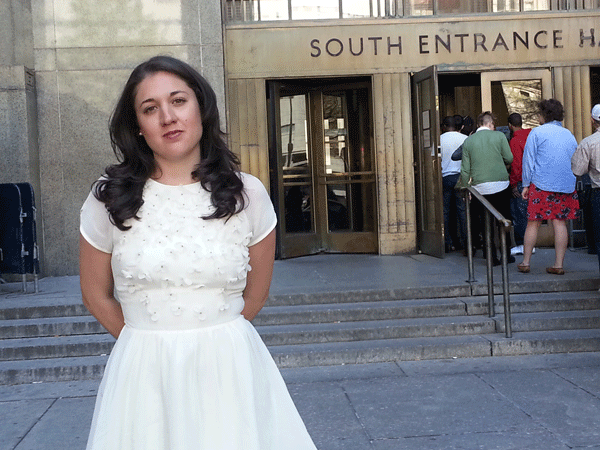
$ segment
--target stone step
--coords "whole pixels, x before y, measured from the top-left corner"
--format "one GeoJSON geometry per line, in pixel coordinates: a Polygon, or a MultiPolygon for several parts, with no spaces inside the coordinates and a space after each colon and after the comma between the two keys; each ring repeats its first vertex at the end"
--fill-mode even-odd
{"type": "Polygon", "coordinates": [[[476,335],[394,339],[347,342],[333,342],[316,345],[312,344],[279,346],[270,348],[273,357],[280,368],[327,365],[355,364],[407,360],[443,359],[458,358],[575,352],[591,352],[600,351],[600,329],[593,330],[561,330],[520,333],[508,339],[501,334],[476,335]]]}
{"type": "Polygon", "coordinates": [[[103,375],[108,356],[85,356],[87,357],[55,358],[30,360],[0,361],[0,385],[9,385],[30,383],[53,382],[93,379],[100,379],[103,375]]]}
{"type": "MultiPolygon", "coordinates": [[[[600,352],[600,329],[592,330],[559,330],[517,333],[510,340],[497,333],[481,335],[448,336],[438,337],[392,339],[314,344],[276,346],[269,348],[277,365],[281,368],[303,367],[322,365],[334,365],[416,360],[504,356],[574,352],[600,352]]],[[[0,385],[92,379],[98,379],[102,376],[108,356],[84,356],[46,359],[7,361],[0,361],[0,385]]]]}
{"type": "Polygon", "coordinates": [[[51,317],[28,319],[0,320],[0,339],[6,339],[32,337],[55,336],[90,334],[106,333],[106,330],[98,323],[94,317],[89,316],[51,317]]]}
{"type": "Polygon", "coordinates": [[[41,294],[30,295],[14,298],[4,298],[0,300],[0,320],[30,319],[50,317],[63,317],[72,316],[89,315],[88,311],[83,304],[80,295],[73,295],[47,294],[39,293],[41,294]]]}
{"type": "MultiPolygon", "coordinates": [[[[504,319],[501,314],[493,319],[485,316],[458,316],[328,323],[257,326],[256,328],[266,345],[273,347],[278,346],[320,344],[324,343],[440,337],[445,336],[478,335],[504,331],[504,319]]],[[[0,361],[100,355],[109,353],[115,340],[109,334],[103,334],[85,334],[66,336],[49,336],[33,338],[0,339],[0,361]]],[[[513,314],[512,332],[584,329],[597,329],[600,322],[600,310],[595,310],[543,313],[533,313],[513,314]]]]}
{"type": "Polygon", "coordinates": [[[28,338],[8,339],[0,340],[0,361],[17,360],[25,360],[82,356],[96,356],[110,353],[115,340],[112,336],[107,334],[102,334],[28,338]]]}
{"type": "MultiPolygon", "coordinates": [[[[586,310],[584,311],[569,311],[513,314],[512,319],[511,328],[513,332],[534,331],[566,330],[579,329],[600,329],[600,310],[586,310]]],[[[499,313],[496,318],[498,330],[504,332],[505,328],[504,315],[499,313]]]]}
{"type": "Polygon", "coordinates": [[[444,299],[404,300],[395,300],[364,302],[285,306],[264,307],[252,323],[256,326],[298,324],[305,323],[342,322],[357,321],[447,316],[458,316],[466,314],[466,304],[460,299],[444,299]]]}
{"type": "MultiPolygon", "coordinates": [[[[284,301],[277,300],[280,296],[270,297],[267,305],[253,322],[258,325],[292,323],[357,320],[376,320],[380,318],[429,317],[446,308],[445,315],[460,315],[466,307],[468,314],[485,314],[487,310],[487,295],[471,296],[459,288],[450,288],[440,298],[435,296],[439,289],[425,288],[416,293],[422,296],[417,299],[405,298],[405,291],[358,291],[345,293],[321,294],[299,294],[295,296],[283,296],[284,301]],[[448,292],[461,293],[465,295],[449,297],[448,292]],[[300,298],[306,301],[301,304],[300,298]],[[296,300],[288,301],[290,297],[296,300]]],[[[80,295],[53,294],[34,294],[4,298],[0,302],[0,320],[19,320],[43,318],[89,316],[87,309],[83,306],[80,295]]],[[[586,309],[600,309],[600,299],[596,291],[557,291],[525,294],[511,294],[511,304],[514,312],[553,310],[586,309]]],[[[501,305],[502,299],[501,295],[495,295],[496,305],[501,305]]]]}
{"type": "Polygon", "coordinates": [[[266,345],[273,346],[277,345],[316,344],[327,342],[344,342],[362,340],[370,340],[441,336],[478,334],[495,332],[496,326],[494,320],[486,317],[459,317],[441,317],[389,320],[311,324],[260,326],[256,328],[266,345]]]}
{"type": "MultiPolygon", "coordinates": [[[[288,306],[381,301],[394,300],[403,300],[487,296],[488,291],[484,273],[479,282],[471,286],[465,283],[447,286],[430,286],[389,289],[371,289],[342,292],[322,292],[316,293],[280,294],[270,295],[266,306],[288,306]]],[[[568,279],[557,277],[551,280],[510,281],[509,286],[511,296],[523,294],[543,295],[553,293],[575,293],[581,291],[597,291],[599,287],[599,282],[597,278],[568,279]]],[[[502,286],[501,277],[496,276],[494,286],[494,294],[502,295],[502,286]]],[[[467,277],[466,259],[464,278],[467,277]]]]}
{"type": "MultiPolygon", "coordinates": [[[[486,295],[476,297],[442,298],[432,298],[417,300],[384,300],[365,302],[299,305],[291,306],[275,306],[265,307],[253,321],[255,326],[282,324],[315,323],[342,321],[353,321],[445,316],[472,315],[488,315],[488,300],[486,295]]],[[[600,296],[595,292],[561,292],[520,295],[511,296],[511,309],[512,313],[529,312],[580,310],[600,309],[600,296]]],[[[495,296],[495,304],[496,312],[503,312],[503,296],[495,296]]]]}
{"type": "MultiPolygon", "coordinates": [[[[510,294],[511,312],[516,313],[555,311],[586,310],[600,310],[600,297],[597,291],[577,291],[573,292],[559,292],[528,294],[510,294]]],[[[487,296],[469,297],[462,299],[465,302],[468,315],[484,314],[488,314],[488,300],[487,296]]],[[[496,313],[503,312],[503,297],[497,294],[494,298],[495,309],[496,313]]]]}

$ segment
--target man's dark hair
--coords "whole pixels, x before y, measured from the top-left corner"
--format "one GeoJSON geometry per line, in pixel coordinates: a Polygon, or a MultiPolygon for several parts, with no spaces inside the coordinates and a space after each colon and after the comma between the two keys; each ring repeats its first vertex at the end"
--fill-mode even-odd
{"type": "Polygon", "coordinates": [[[562,121],[564,118],[564,110],[563,106],[561,102],[555,99],[546,99],[548,100],[543,100],[538,104],[540,115],[544,118],[544,122],[547,123],[554,121],[562,121]]]}
{"type": "Polygon", "coordinates": [[[522,116],[518,113],[513,113],[508,116],[508,124],[509,124],[515,127],[522,127],[522,116]]]}
{"type": "Polygon", "coordinates": [[[445,116],[442,122],[442,129],[448,131],[452,131],[456,130],[455,119],[451,116],[445,116]]]}
{"type": "Polygon", "coordinates": [[[461,115],[457,114],[453,116],[453,117],[455,124],[455,128],[457,131],[461,129],[463,126],[463,118],[461,115]]]}
{"type": "Polygon", "coordinates": [[[467,116],[463,118],[463,127],[461,132],[464,134],[468,136],[473,132],[474,128],[474,122],[472,118],[473,117],[467,116]]]}

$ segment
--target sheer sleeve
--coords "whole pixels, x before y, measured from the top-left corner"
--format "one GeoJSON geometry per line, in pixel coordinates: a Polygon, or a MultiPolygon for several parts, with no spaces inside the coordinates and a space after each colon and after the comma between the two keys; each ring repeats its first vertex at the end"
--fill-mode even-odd
{"type": "Polygon", "coordinates": [[[267,192],[261,181],[258,178],[242,172],[241,176],[244,186],[245,199],[247,203],[245,211],[249,219],[252,232],[252,236],[249,247],[263,240],[276,226],[277,220],[273,205],[267,192]]]}
{"type": "Polygon", "coordinates": [[[80,232],[84,239],[94,247],[99,250],[106,253],[112,253],[113,243],[113,232],[114,226],[110,221],[109,214],[103,203],[96,199],[92,192],[90,192],[80,211],[80,232]]]}

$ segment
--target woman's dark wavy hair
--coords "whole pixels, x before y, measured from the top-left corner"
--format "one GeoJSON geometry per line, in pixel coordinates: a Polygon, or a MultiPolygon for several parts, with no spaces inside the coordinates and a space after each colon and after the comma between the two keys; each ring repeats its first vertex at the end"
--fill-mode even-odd
{"type": "Polygon", "coordinates": [[[194,69],[184,62],[169,56],[156,56],[141,64],[134,69],[127,82],[110,120],[109,127],[112,148],[119,162],[106,168],[106,177],[96,182],[93,192],[97,199],[105,204],[114,225],[121,230],[128,230],[130,226],[123,225],[125,221],[132,218],[140,219],[137,214],[143,203],[142,194],[144,185],[157,168],[153,153],[143,137],[139,135],[139,130],[134,105],[134,101],[138,86],[147,76],[162,72],[170,73],[182,79],[195,93],[199,104],[202,121],[203,131],[200,142],[201,162],[192,173],[193,179],[200,181],[202,187],[211,193],[211,201],[216,210],[203,219],[227,218],[244,209],[243,184],[238,174],[239,168],[239,159],[226,145],[220,126],[216,95],[206,80],[194,69]]]}
{"type": "Polygon", "coordinates": [[[544,122],[547,123],[554,121],[562,121],[564,118],[564,110],[563,106],[561,102],[555,99],[548,99],[546,100],[542,100],[538,105],[539,111],[541,115],[544,119],[544,122]]]}

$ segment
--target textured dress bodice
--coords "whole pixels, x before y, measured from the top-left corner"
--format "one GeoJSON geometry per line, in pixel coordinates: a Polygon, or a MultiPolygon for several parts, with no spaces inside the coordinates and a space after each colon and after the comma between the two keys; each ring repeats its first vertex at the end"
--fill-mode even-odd
{"type": "Polygon", "coordinates": [[[112,263],[116,297],[122,305],[126,323],[134,328],[149,329],[183,329],[196,328],[224,322],[238,317],[243,307],[242,292],[245,286],[249,266],[248,245],[252,236],[248,219],[244,212],[225,219],[206,220],[202,218],[213,211],[209,193],[202,189],[199,183],[181,186],[167,186],[151,181],[144,187],[144,203],[138,212],[139,220],[131,219],[125,223],[132,228],[126,231],[115,229],[112,263]]]}

